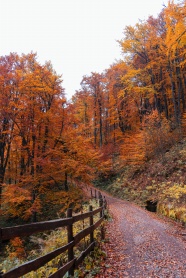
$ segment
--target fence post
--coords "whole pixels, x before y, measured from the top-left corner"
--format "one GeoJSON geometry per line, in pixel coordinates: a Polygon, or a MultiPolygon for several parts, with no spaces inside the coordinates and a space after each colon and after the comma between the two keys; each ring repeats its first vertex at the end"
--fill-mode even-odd
{"type": "Polygon", "coordinates": [[[101,192],[99,190],[98,192],[98,198],[100,199],[102,196],[101,192]]]}
{"type": "Polygon", "coordinates": [[[92,188],[90,189],[91,193],[91,199],[93,197],[92,188]]]}
{"type": "MultiPolygon", "coordinates": [[[[100,217],[101,219],[104,215],[104,203],[102,194],[100,192],[99,201],[99,206],[103,208],[102,209],[100,212],[100,217]]],[[[101,225],[101,239],[103,240],[105,238],[105,234],[104,227],[105,226],[101,225]]]]}
{"type": "MultiPolygon", "coordinates": [[[[73,224],[71,224],[67,226],[68,239],[68,243],[71,243],[69,242],[73,241],[74,237],[73,239],[73,224]]],[[[74,255],[73,246],[72,247],[68,249],[68,262],[69,262],[74,259],[74,255]]],[[[72,210],[70,207],[67,211],[67,218],[71,218],[72,216],[72,210]]],[[[69,275],[72,276],[74,276],[74,264],[69,271],[69,275]]]]}
{"type": "MultiPolygon", "coordinates": [[[[0,254],[1,252],[3,247],[2,246],[2,231],[0,227],[0,254]]],[[[3,273],[2,269],[0,269],[0,278],[2,277],[3,273]]]]}
{"type": "MultiPolygon", "coordinates": [[[[99,198],[100,196],[99,201],[99,206],[102,207],[103,205],[103,199],[101,193],[100,195],[99,198]]],[[[103,215],[103,208],[100,212],[100,219],[103,215]]]]}
{"type": "Polygon", "coordinates": [[[97,197],[97,193],[96,195],[97,192],[95,188],[95,200],[97,197]]]}
{"type": "MultiPolygon", "coordinates": [[[[94,231],[90,232],[90,242],[91,244],[94,240],[94,232],[92,232],[94,231]]],[[[91,214],[90,217],[90,222],[89,223],[91,227],[93,224],[93,214],[91,214]]],[[[90,205],[89,208],[89,212],[92,212],[93,210],[92,205],[90,205]]]]}
{"type": "Polygon", "coordinates": [[[105,195],[104,197],[104,207],[106,210],[107,206],[107,201],[105,195]]]}

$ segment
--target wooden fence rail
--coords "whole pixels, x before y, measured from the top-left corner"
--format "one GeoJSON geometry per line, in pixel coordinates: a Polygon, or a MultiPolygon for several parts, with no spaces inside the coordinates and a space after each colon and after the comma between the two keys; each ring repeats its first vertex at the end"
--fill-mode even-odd
{"type": "MultiPolygon", "coordinates": [[[[45,255],[35,259],[27,262],[5,273],[0,272],[0,278],[17,278],[22,276],[32,271],[35,271],[50,261],[63,253],[68,250],[68,261],[65,265],[60,268],[53,274],[48,277],[52,278],[59,278],[64,276],[68,271],[70,275],[74,276],[74,271],[88,254],[93,250],[95,245],[94,234],[94,230],[98,228],[102,222],[104,218],[104,213],[106,206],[106,201],[99,192],[98,196],[95,190],[95,198],[99,197],[99,208],[93,210],[92,206],[89,206],[89,212],[88,212],[73,216],[71,207],[67,210],[67,218],[42,222],[11,227],[0,228],[0,242],[11,239],[17,237],[29,236],[35,233],[42,232],[55,229],[61,227],[67,227],[67,233],[68,243],[65,245],[45,255]],[[74,254],[74,248],[85,236],[90,236],[90,243],[87,249],[82,252],[80,256],[77,259],[74,254]],[[84,229],[74,236],[73,233],[73,224],[77,222],[88,218],[89,218],[89,227],[84,229]],[[93,224],[93,216],[99,213],[99,220],[93,224]]],[[[93,197],[92,194],[92,189],[91,192],[91,197],[93,197]]]]}

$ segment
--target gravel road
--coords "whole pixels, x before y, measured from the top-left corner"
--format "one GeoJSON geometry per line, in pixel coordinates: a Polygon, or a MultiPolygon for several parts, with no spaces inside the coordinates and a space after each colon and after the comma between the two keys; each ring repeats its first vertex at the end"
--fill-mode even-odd
{"type": "Polygon", "coordinates": [[[108,238],[108,242],[103,247],[107,254],[107,258],[102,264],[102,268],[100,274],[95,277],[97,278],[105,277],[140,278],[186,278],[186,243],[183,236],[180,234],[185,232],[176,224],[171,221],[167,221],[160,218],[155,213],[149,212],[142,208],[141,208],[134,204],[111,197],[104,193],[107,197],[109,205],[109,210],[112,216],[112,220],[108,223],[107,227],[106,238],[108,238]]]}

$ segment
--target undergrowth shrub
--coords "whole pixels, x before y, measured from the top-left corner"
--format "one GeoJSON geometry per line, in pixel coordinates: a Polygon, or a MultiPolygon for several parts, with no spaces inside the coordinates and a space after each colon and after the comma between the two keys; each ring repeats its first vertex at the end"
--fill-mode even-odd
{"type": "MultiPolygon", "coordinates": [[[[66,227],[60,228],[48,233],[42,233],[35,235],[30,236],[29,240],[25,241],[19,238],[16,238],[10,241],[6,248],[6,257],[0,265],[1,270],[6,273],[11,269],[17,267],[26,262],[35,259],[48,253],[62,246],[67,244],[67,234],[66,227]]],[[[45,265],[39,268],[37,271],[31,272],[21,277],[24,278],[32,278],[47,277],[55,272],[62,266],[67,262],[68,256],[67,251],[52,260],[45,265]]],[[[101,251],[98,246],[97,246],[93,252],[91,252],[91,256],[87,257],[82,265],[79,269],[75,271],[75,277],[80,277],[76,275],[78,275],[83,272],[88,272],[96,263],[97,257],[101,257],[105,255],[101,251]]],[[[81,253],[89,244],[89,235],[83,239],[81,241],[78,245],[74,247],[74,253],[77,258],[81,253]]],[[[82,230],[89,226],[89,218],[85,219],[85,220],[74,223],[73,228],[73,232],[74,236],[82,230]]],[[[82,212],[88,211],[89,205],[92,205],[94,210],[100,206],[96,200],[91,200],[88,204],[83,205],[82,212]]],[[[100,241],[101,233],[98,228],[94,232],[94,238],[100,241]]],[[[94,216],[94,224],[99,218],[99,213],[94,216]]]]}
{"type": "Polygon", "coordinates": [[[164,183],[158,188],[161,188],[161,190],[159,194],[159,200],[157,210],[158,208],[158,212],[164,215],[184,223],[186,223],[186,205],[185,207],[186,201],[186,185],[182,184],[177,184],[175,183],[172,185],[165,183],[164,183]]]}

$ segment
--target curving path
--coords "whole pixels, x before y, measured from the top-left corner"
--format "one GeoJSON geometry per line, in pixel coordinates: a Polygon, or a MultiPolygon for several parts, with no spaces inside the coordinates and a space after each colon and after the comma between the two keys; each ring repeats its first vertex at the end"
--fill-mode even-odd
{"type": "Polygon", "coordinates": [[[105,277],[138,278],[186,278],[186,246],[184,238],[179,234],[184,232],[177,224],[173,224],[172,221],[166,221],[161,219],[155,214],[147,211],[134,204],[114,198],[104,193],[107,197],[111,214],[113,219],[108,223],[106,238],[108,238],[108,242],[102,246],[107,254],[107,258],[102,264],[101,271],[97,278],[105,277]]]}

